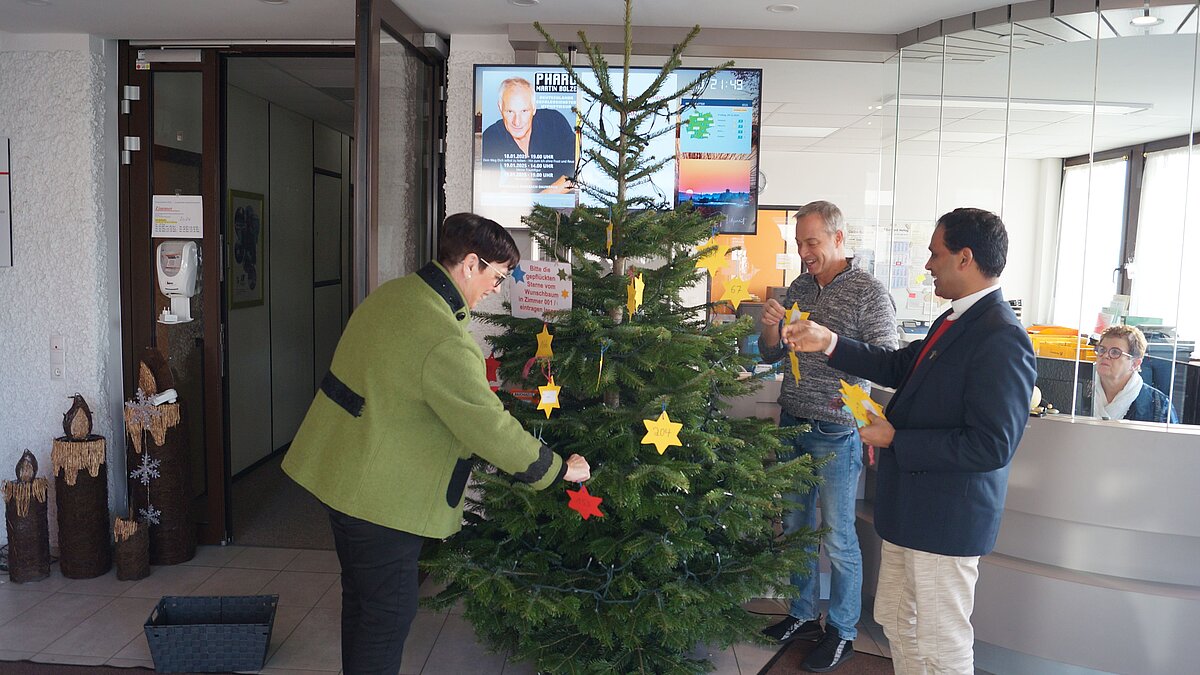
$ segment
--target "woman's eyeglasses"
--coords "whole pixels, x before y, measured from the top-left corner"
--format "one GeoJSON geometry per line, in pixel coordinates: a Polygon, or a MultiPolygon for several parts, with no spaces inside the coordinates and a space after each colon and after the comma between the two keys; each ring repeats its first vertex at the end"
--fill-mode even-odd
{"type": "Polygon", "coordinates": [[[499,275],[494,282],[494,287],[498,287],[509,277],[510,273],[502,271],[491,263],[481,258],[478,258],[487,265],[487,267],[495,272],[499,275]]]}
{"type": "Polygon", "coordinates": [[[1124,357],[1134,358],[1134,355],[1126,352],[1116,347],[1110,347],[1106,348],[1102,346],[1097,345],[1094,349],[1097,359],[1106,356],[1112,359],[1116,359],[1124,357]]]}

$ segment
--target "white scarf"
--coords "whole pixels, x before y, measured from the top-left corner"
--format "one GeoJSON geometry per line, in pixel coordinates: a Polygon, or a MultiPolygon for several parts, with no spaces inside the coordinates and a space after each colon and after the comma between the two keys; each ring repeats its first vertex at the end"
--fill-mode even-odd
{"type": "Polygon", "coordinates": [[[1140,393],[1143,381],[1139,373],[1135,371],[1131,375],[1125,386],[1117,394],[1112,401],[1108,402],[1098,372],[1093,375],[1093,415],[1102,419],[1113,420],[1123,419],[1127,413],[1129,408],[1140,393]]]}

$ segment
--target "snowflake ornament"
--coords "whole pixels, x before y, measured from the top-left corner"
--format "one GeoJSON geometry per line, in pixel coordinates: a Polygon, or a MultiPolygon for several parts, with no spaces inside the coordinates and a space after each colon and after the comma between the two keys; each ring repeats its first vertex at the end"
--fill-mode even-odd
{"type": "Polygon", "coordinates": [[[139,509],[139,514],[145,522],[155,525],[159,525],[162,512],[154,507],[153,504],[147,504],[147,507],[139,509]]]}
{"type": "Polygon", "coordinates": [[[145,453],[141,455],[141,461],[137,469],[130,473],[130,478],[137,479],[143,485],[148,487],[151,480],[160,477],[160,473],[157,469],[162,461],[149,458],[149,453],[145,453]]]}

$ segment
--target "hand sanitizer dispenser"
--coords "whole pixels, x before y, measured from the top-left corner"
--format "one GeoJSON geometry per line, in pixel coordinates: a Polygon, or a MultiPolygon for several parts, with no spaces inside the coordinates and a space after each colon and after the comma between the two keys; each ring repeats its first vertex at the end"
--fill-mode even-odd
{"type": "Polygon", "coordinates": [[[184,323],[192,320],[190,313],[190,298],[195,294],[198,268],[198,247],[195,241],[176,240],[162,242],[157,248],[156,261],[157,278],[160,291],[171,299],[170,312],[165,307],[158,320],[162,323],[184,323]]]}

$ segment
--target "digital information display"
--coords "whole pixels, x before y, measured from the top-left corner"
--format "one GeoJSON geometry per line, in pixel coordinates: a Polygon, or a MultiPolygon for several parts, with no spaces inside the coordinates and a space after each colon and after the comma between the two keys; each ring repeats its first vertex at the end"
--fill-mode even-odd
{"type": "MultiPolygon", "coordinates": [[[[572,82],[564,68],[549,66],[475,66],[474,179],[474,211],[509,227],[523,227],[521,220],[537,204],[568,211],[577,205],[598,206],[600,201],[580,188],[576,182],[611,192],[616,186],[587,155],[591,141],[579,133],[580,116],[607,129],[615,129],[618,114],[596,103],[572,82]]],[[[723,214],[722,233],[754,233],[756,226],[759,123],[761,118],[761,70],[736,69],[719,72],[703,90],[691,92],[661,115],[650,116],[639,133],[647,135],[666,130],[650,141],[645,157],[674,158],[646,180],[629,187],[627,195],[649,198],[666,209],[688,201],[707,214],[723,214]]],[[[635,96],[645,91],[658,74],[657,68],[634,68],[630,74],[630,94],[635,96]]],[[[670,75],[660,91],[675,91],[704,72],[699,69],[679,69],[670,75]]],[[[595,75],[579,70],[585,87],[595,88],[595,75]]],[[[606,158],[614,153],[602,149],[606,158]]]]}

